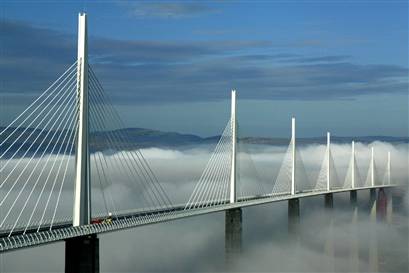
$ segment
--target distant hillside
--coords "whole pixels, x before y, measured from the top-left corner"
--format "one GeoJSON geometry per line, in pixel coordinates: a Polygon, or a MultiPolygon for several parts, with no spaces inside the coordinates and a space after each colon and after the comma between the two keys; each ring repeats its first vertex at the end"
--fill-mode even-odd
{"type": "MultiPolygon", "coordinates": [[[[123,132],[128,135],[127,142],[129,145],[136,146],[134,145],[145,147],[157,146],[161,147],[166,146],[170,147],[197,144],[202,144],[215,143],[219,140],[220,135],[209,137],[202,137],[191,134],[183,134],[175,132],[166,132],[155,130],[139,128],[126,128],[126,129],[117,130],[123,132]]],[[[409,143],[409,138],[405,137],[373,136],[351,137],[342,137],[332,136],[331,138],[332,142],[339,143],[350,143],[353,139],[357,142],[368,143],[375,141],[381,141],[395,143],[401,142],[402,143],[409,143]]],[[[285,145],[289,143],[289,138],[283,138],[251,137],[243,137],[238,140],[245,143],[254,144],[277,145],[285,145]]],[[[297,139],[298,144],[308,144],[317,143],[319,144],[326,143],[326,136],[320,137],[298,138],[297,139]]]]}
{"type": "MultiPolygon", "coordinates": [[[[220,136],[206,137],[205,138],[191,134],[183,134],[175,132],[166,132],[155,130],[140,128],[126,128],[118,130],[111,131],[112,135],[119,135],[127,136],[122,138],[116,137],[112,137],[108,139],[106,132],[97,132],[91,133],[90,140],[90,145],[91,151],[102,150],[106,149],[108,140],[116,146],[122,149],[128,149],[152,147],[170,147],[191,146],[205,144],[213,144],[217,142],[220,136]]],[[[19,146],[24,142],[24,146],[18,153],[22,153],[35,141],[37,145],[32,146],[36,148],[46,136],[47,132],[42,132],[40,137],[36,140],[33,136],[37,136],[40,131],[38,131],[29,137],[34,129],[28,128],[22,137],[18,139],[14,136],[7,139],[0,152],[4,152],[12,143],[16,141],[15,147],[7,152],[7,155],[10,155],[16,151],[19,146]]],[[[409,138],[405,137],[374,136],[354,137],[341,137],[333,136],[332,141],[336,143],[349,143],[353,140],[360,142],[367,143],[375,141],[382,141],[394,143],[409,143],[409,138]]],[[[290,139],[286,138],[247,137],[246,137],[238,139],[244,143],[266,145],[287,145],[290,139]]],[[[316,143],[321,144],[326,143],[326,137],[312,137],[308,138],[297,138],[298,144],[302,145],[316,143]]],[[[15,128],[9,128],[5,133],[0,136],[0,142],[3,142],[15,128]]],[[[16,135],[19,135],[26,129],[22,128],[16,135]]],[[[51,141],[50,132],[47,142],[51,141]]],[[[5,129],[0,127],[2,132],[5,129]]],[[[59,143],[63,145],[67,143],[59,143]]]]}
{"type": "MultiPolygon", "coordinates": [[[[380,141],[394,143],[409,143],[409,138],[405,137],[374,136],[348,137],[343,137],[331,136],[331,143],[351,143],[352,141],[364,143],[370,143],[376,141],[380,141]]],[[[284,145],[289,143],[289,139],[283,138],[275,138],[253,137],[245,137],[240,139],[242,142],[253,144],[278,145],[284,145]]],[[[325,135],[321,137],[297,138],[297,143],[301,145],[314,144],[325,144],[327,140],[325,135]]]]}
{"type": "MultiPolygon", "coordinates": [[[[201,143],[210,143],[215,141],[219,137],[209,138],[204,138],[191,134],[183,134],[175,132],[166,132],[155,130],[140,128],[126,128],[115,131],[127,137],[126,139],[122,139],[122,145],[129,147],[173,147],[178,146],[191,145],[201,143]]],[[[105,133],[94,133],[91,137],[93,143],[95,144],[101,142],[104,137],[105,133]]]]}

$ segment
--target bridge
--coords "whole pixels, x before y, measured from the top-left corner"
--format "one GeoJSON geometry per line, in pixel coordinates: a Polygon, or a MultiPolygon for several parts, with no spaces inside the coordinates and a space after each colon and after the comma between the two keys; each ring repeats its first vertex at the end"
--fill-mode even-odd
{"type": "Polygon", "coordinates": [[[321,169],[316,179],[310,179],[296,144],[295,118],[292,119],[291,137],[280,168],[275,177],[271,177],[271,188],[266,188],[255,180],[250,188],[248,180],[238,177],[238,156],[245,153],[238,152],[239,132],[239,123],[236,117],[236,90],[231,91],[231,115],[206,166],[187,200],[182,203],[172,201],[165,186],[157,177],[140,149],[135,149],[129,141],[125,127],[88,60],[87,29],[87,14],[79,14],[78,42],[78,58],[31,104],[5,128],[0,132],[0,180],[0,253],[61,241],[66,241],[66,272],[98,272],[99,247],[98,234],[226,210],[226,244],[240,244],[241,236],[242,208],[274,202],[288,201],[289,229],[296,228],[300,212],[299,199],[314,196],[323,196],[325,208],[333,208],[333,194],[344,192],[350,192],[351,204],[356,206],[357,191],[369,190],[373,201],[376,197],[376,190],[381,195],[390,188],[399,186],[392,180],[390,151],[386,154],[387,160],[383,175],[379,175],[373,147],[366,178],[362,178],[358,167],[354,141],[352,142],[349,166],[344,179],[340,179],[335,166],[331,145],[331,135],[327,132],[327,142],[321,169]],[[134,182],[140,192],[134,206],[120,207],[120,200],[115,200],[113,193],[108,190],[118,182],[118,173],[134,182]],[[96,213],[93,209],[96,199],[101,200],[102,211],[96,213]]]}

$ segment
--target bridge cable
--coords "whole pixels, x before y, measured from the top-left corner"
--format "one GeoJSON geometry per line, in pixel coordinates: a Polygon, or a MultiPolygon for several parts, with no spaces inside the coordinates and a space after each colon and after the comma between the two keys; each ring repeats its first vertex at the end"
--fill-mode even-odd
{"type": "MultiPolygon", "coordinates": [[[[24,155],[20,158],[19,163],[24,158],[44,131],[45,131],[52,119],[55,115],[67,101],[71,97],[63,95],[65,96],[60,96],[53,106],[48,111],[42,119],[25,139],[23,143],[19,146],[13,154],[0,169],[0,173],[6,168],[11,161],[19,152],[30,139],[33,134],[36,133],[38,134],[33,141],[31,139],[31,144],[29,148],[25,151],[24,155]],[[43,127],[38,133],[39,128],[46,120],[47,122],[43,127]],[[58,103],[62,103],[58,108],[54,110],[54,109],[58,103]],[[50,116],[48,116],[51,115],[51,119],[50,116]]],[[[26,127],[23,131],[3,153],[0,157],[1,158],[10,150],[25,133],[29,127],[26,127]]],[[[37,116],[36,116],[35,120],[48,108],[44,107],[41,113],[37,116]]],[[[70,88],[65,89],[64,92],[70,91],[73,85],[71,84],[70,88]]],[[[0,184],[0,189],[7,179],[0,184]]],[[[31,122],[29,126],[31,126],[31,122]]]]}
{"type": "MultiPolygon", "coordinates": [[[[216,148],[209,162],[209,167],[205,173],[204,177],[203,178],[203,182],[199,188],[197,190],[198,195],[197,195],[196,199],[196,203],[198,203],[198,207],[202,207],[201,204],[206,204],[207,202],[207,198],[205,197],[209,192],[208,190],[215,174],[215,169],[221,166],[217,163],[219,159],[223,154],[229,144],[229,140],[227,139],[224,136],[220,138],[218,145],[216,145],[216,148]]],[[[226,129],[228,128],[226,125],[226,129]]]]}
{"type": "MultiPolygon", "coordinates": [[[[0,156],[2,159],[6,154],[17,142],[21,137],[25,136],[26,140],[27,141],[35,131],[35,130],[32,130],[28,137],[24,135],[25,133],[34,123],[48,108],[54,102],[56,106],[60,102],[63,97],[64,93],[71,88],[74,83],[76,83],[76,79],[75,75],[70,78],[65,78],[60,84],[59,82],[58,86],[52,91],[59,90],[51,99],[46,105],[42,107],[40,112],[36,114],[33,120],[29,124],[25,126],[24,130],[14,140],[8,147],[0,156]],[[64,86],[60,89],[56,89],[62,85],[64,86]]],[[[31,115],[33,115],[38,108],[36,108],[27,118],[14,129],[12,133],[11,133],[0,143],[0,147],[4,145],[15,132],[24,124],[31,115]]],[[[39,124],[41,124],[44,119],[44,117],[38,124],[35,128],[37,130],[39,124]]],[[[14,157],[22,146],[22,144],[18,150],[14,153],[12,157],[14,157]]],[[[46,115],[47,115],[52,111],[51,108],[46,115]]],[[[44,101],[38,106],[40,107],[44,101]]],[[[48,99],[49,95],[45,98],[48,99]]],[[[4,169],[3,167],[0,171],[4,169]]]]}
{"type": "MultiPolygon", "coordinates": [[[[31,178],[34,172],[44,156],[53,140],[58,131],[60,130],[60,134],[58,138],[60,138],[63,132],[63,130],[68,123],[70,119],[68,119],[64,122],[60,122],[53,135],[49,142],[48,142],[47,146],[43,151],[42,155],[38,158],[36,158],[36,163],[31,172],[26,181],[21,189],[18,194],[5,217],[4,217],[2,222],[0,226],[1,227],[5,221],[11,211],[19,198],[21,194],[24,190],[28,182],[31,178]]],[[[27,197],[23,207],[20,212],[10,234],[11,234],[22,214],[27,205],[30,198],[44,170],[46,165],[44,165],[42,170],[30,192],[28,197],[27,197]]],[[[47,138],[47,136],[53,131],[49,130],[48,131],[42,142],[38,147],[32,158],[36,155],[42,145],[47,138]]],[[[54,126],[61,116],[61,114],[65,112],[63,120],[66,119],[68,112],[62,110],[52,126],[54,126]]],[[[25,168],[16,180],[17,183],[24,172],[25,168]]],[[[53,151],[58,144],[58,140],[54,145],[53,151]]],[[[49,159],[51,155],[47,158],[49,159]]],[[[30,164],[28,163],[26,167],[30,164]]]]}
{"type": "MultiPolygon", "coordinates": [[[[129,159],[131,159],[130,158],[129,154],[125,153],[123,148],[125,148],[118,145],[116,145],[117,142],[121,143],[121,141],[117,139],[120,137],[117,138],[117,134],[113,133],[112,133],[108,131],[107,134],[108,138],[107,139],[118,151],[120,153],[125,157],[129,159]]],[[[145,179],[146,181],[146,178],[145,173],[141,172],[143,177],[140,176],[140,172],[136,171],[136,170],[133,165],[128,165],[128,161],[132,163],[132,160],[127,160],[126,159],[125,164],[128,168],[131,174],[133,169],[137,175],[141,180],[145,179]],[[129,166],[133,166],[132,168],[129,166]]],[[[155,200],[154,202],[152,198],[151,200],[151,205],[155,207],[155,200]]],[[[156,195],[154,195],[154,199],[155,197],[159,203],[160,205],[161,203],[160,199],[157,199],[156,195]]],[[[117,161],[118,165],[121,161],[119,157],[117,161]]],[[[102,111],[103,113],[107,113],[109,111],[102,111]]],[[[144,187],[146,186],[142,183],[140,184],[144,187]]],[[[148,188],[146,188],[148,193],[150,192],[148,188]]],[[[130,180],[129,181],[133,180],[129,176],[130,180]]],[[[117,156],[116,153],[115,156],[117,156]]]]}
{"type": "Polygon", "coordinates": [[[272,193],[273,196],[286,194],[290,194],[291,190],[290,188],[291,186],[291,158],[292,140],[291,140],[284,155],[279,171],[276,177],[274,185],[271,193],[272,193]]]}
{"type": "MultiPolygon", "coordinates": [[[[114,143],[116,143],[115,139],[114,141],[115,135],[110,133],[108,130],[106,133],[107,138],[103,138],[111,145],[108,147],[114,147],[118,152],[113,154],[113,156],[118,159],[113,161],[120,167],[120,169],[123,169],[128,178],[128,181],[132,181],[132,177],[128,174],[132,174],[133,171],[128,162],[130,160],[125,160],[124,164],[118,154],[119,153],[121,153],[124,157],[129,159],[129,158],[123,150],[123,149],[114,143]]],[[[97,124],[98,128],[102,131],[104,126],[98,124],[102,123],[101,119],[104,118],[105,120],[105,116],[101,117],[97,116],[96,114],[94,120],[95,118],[94,124],[97,124]]],[[[155,206],[155,202],[151,197],[150,201],[146,199],[144,200],[148,202],[148,206],[155,206]]],[[[135,173],[141,180],[143,179],[138,172],[135,171],[135,173]]],[[[106,160],[104,155],[102,153],[102,157],[106,160]]],[[[144,191],[142,197],[145,198],[144,196],[145,192],[144,191]]],[[[106,165],[108,169],[109,164],[106,164],[106,165]]],[[[143,183],[139,183],[143,186],[144,186],[143,183]]],[[[102,113],[106,112],[107,111],[102,111],[102,113]]]]}
{"type": "MultiPolygon", "coordinates": [[[[209,183],[210,182],[208,186],[208,190],[203,190],[202,192],[204,193],[203,200],[204,200],[203,204],[206,204],[206,207],[210,205],[211,203],[215,198],[215,194],[214,189],[217,189],[217,186],[220,185],[220,178],[224,176],[221,174],[226,170],[222,168],[223,164],[219,163],[222,159],[224,157],[225,151],[224,151],[228,145],[231,145],[231,140],[229,143],[229,138],[222,137],[226,140],[222,141],[223,145],[221,150],[215,152],[216,156],[214,161],[218,163],[213,164],[213,168],[210,172],[209,170],[210,176],[208,179],[209,183]]],[[[221,180],[221,183],[223,183],[223,180],[221,180]]]]}
{"type": "Polygon", "coordinates": [[[217,156],[227,149],[227,145],[232,145],[229,142],[229,138],[225,136],[228,135],[228,131],[231,130],[230,121],[229,120],[213,152],[204,170],[201,175],[197,184],[196,184],[194,189],[185,207],[185,210],[189,209],[196,208],[197,204],[202,201],[201,194],[206,191],[205,188],[207,188],[208,181],[208,177],[215,165],[214,162],[217,156]]]}
{"type": "MultiPolygon", "coordinates": [[[[44,191],[46,186],[48,183],[50,176],[54,169],[56,161],[56,158],[52,163],[51,169],[50,170],[46,178],[39,195],[38,194],[37,200],[27,223],[24,231],[23,234],[25,234],[30,224],[44,191]]],[[[78,111],[77,114],[75,118],[74,117],[75,123],[73,129],[74,130],[66,130],[65,134],[63,138],[62,143],[67,142],[70,143],[69,139],[72,139],[71,143],[72,141],[73,143],[75,138],[72,137],[73,132],[77,132],[78,116],[78,111]],[[67,141],[66,141],[67,137],[68,136],[69,136],[67,141]]],[[[44,170],[52,156],[53,156],[55,149],[57,146],[55,145],[49,154],[47,160],[42,169],[38,178],[39,180],[42,175],[44,170]]],[[[61,144],[58,149],[57,154],[60,154],[63,147],[61,144]]],[[[60,134],[59,139],[61,136],[60,134]]],[[[58,140],[57,143],[59,142],[58,140]]]]}
{"type": "MultiPolygon", "coordinates": [[[[161,185],[147,163],[146,159],[143,156],[139,149],[136,151],[132,151],[129,153],[135,163],[138,162],[140,163],[139,167],[143,175],[147,175],[147,176],[151,183],[153,187],[150,191],[154,194],[158,193],[162,201],[159,203],[168,208],[172,207],[171,206],[171,202],[170,200],[164,191],[161,185]],[[136,153],[136,159],[134,156],[136,153]]],[[[91,67],[90,68],[91,74],[92,76],[90,77],[92,82],[97,85],[97,89],[99,96],[104,97],[105,101],[107,100],[102,88],[91,67]]],[[[112,118],[118,122],[118,124],[123,125],[123,124],[115,110],[111,104],[105,104],[108,108],[107,113],[110,113],[112,118]]],[[[115,132],[120,139],[124,140],[123,135],[119,132],[115,132]]],[[[133,166],[138,166],[137,164],[133,166]]]]}
{"type": "MultiPolygon", "coordinates": [[[[254,195],[263,195],[267,193],[265,189],[261,178],[255,164],[250,151],[247,147],[243,139],[244,138],[238,138],[238,165],[237,163],[238,169],[238,184],[242,192],[245,191],[244,196],[242,193],[242,197],[254,195]],[[247,177],[246,182],[249,183],[244,183],[241,178],[243,177],[247,177]],[[247,166],[247,172],[245,172],[246,169],[242,168],[243,165],[247,166]]],[[[238,123],[238,131],[240,136],[240,126],[238,123]]]]}
{"type": "MultiPolygon", "coordinates": [[[[31,162],[32,160],[45,142],[45,141],[47,137],[50,132],[50,130],[49,130],[45,137],[44,137],[39,145],[38,145],[36,150],[30,158],[25,166],[5,196],[0,203],[1,207],[5,200],[13,189],[31,162]]],[[[54,126],[60,117],[63,112],[64,109],[67,109],[68,104],[63,105],[69,97],[67,97],[63,100],[64,102],[57,109],[56,111],[52,113],[51,117],[46,116],[48,120],[41,131],[42,133],[48,125],[53,121],[53,119],[58,112],[60,112],[60,114],[57,119],[52,126],[54,126]],[[61,112],[59,111],[62,110],[61,112]]],[[[5,183],[10,177],[11,175],[33,146],[41,135],[39,134],[35,139],[30,145],[28,149],[24,152],[24,154],[19,160],[12,170],[6,177],[2,182],[0,186],[1,189],[5,183]]],[[[69,99],[68,102],[70,101],[69,99]]]]}
{"type": "MultiPolygon", "coordinates": [[[[7,130],[11,128],[12,125],[16,122],[38,102],[42,97],[46,95],[51,88],[56,85],[56,83],[60,81],[63,77],[70,76],[72,72],[77,71],[74,69],[73,71],[72,69],[77,63],[77,61],[75,61],[61,76],[44,91],[37,99],[33,102],[17,117],[7,126],[0,132],[0,136],[4,134],[7,130]]],[[[17,131],[21,124],[25,122],[27,118],[34,114],[35,112],[49,96],[53,95],[53,93],[58,89],[54,89],[51,93],[48,94],[44,101],[33,110],[30,113],[28,117],[16,127],[15,128],[12,133],[7,137],[9,137],[17,131]]],[[[5,144],[3,143],[9,139],[5,138],[0,145],[5,144]]]]}
{"type": "MultiPolygon", "coordinates": [[[[154,187],[162,197],[166,202],[167,200],[167,206],[171,208],[171,202],[169,198],[168,198],[159,182],[152,171],[147,163],[146,159],[143,156],[139,149],[136,151],[131,151],[131,156],[136,162],[140,162],[141,170],[143,170],[142,173],[146,173],[151,181],[154,187]],[[132,155],[135,153],[138,159],[137,159],[132,155]]],[[[119,118],[119,116],[110,103],[109,105],[109,109],[113,118],[115,118],[122,127],[124,127],[122,122],[119,118]]],[[[96,79],[96,76],[91,79],[95,79],[95,80],[99,87],[100,93],[100,94],[106,98],[105,93],[104,91],[103,93],[102,87],[99,83],[97,77],[96,79]]],[[[91,67],[90,70],[93,75],[94,75],[91,67]]],[[[121,136],[121,134],[118,135],[121,136]]]]}

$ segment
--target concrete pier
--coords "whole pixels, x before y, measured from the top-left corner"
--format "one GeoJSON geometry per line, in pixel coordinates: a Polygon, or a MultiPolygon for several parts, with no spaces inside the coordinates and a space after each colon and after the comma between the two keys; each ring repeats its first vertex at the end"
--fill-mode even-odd
{"type": "Polygon", "coordinates": [[[99,240],[95,234],[91,235],[72,238],[66,240],[65,255],[65,273],[99,273],[99,240]]]}
{"type": "Polygon", "coordinates": [[[351,190],[350,193],[350,202],[352,207],[355,208],[357,205],[357,191],[355,190],[351,190]]]}
{"type": "Polygon", "coordinates": [[[240,255],[242,250],[242,208],[236,208],[234,209],[226,210],[225,215],[225,252],[226,264],[229,268],[240,255]]]}
{"type": "Polygon", "coordinates": [[[296,235],[296,237],[299,233],[300,217],[300,212],[299,199],[297,198],[293,198],[295,199],[290,199],[288,202],[288,231],[290,235],[296,235]]]}
{"type": "Polygon", "coordinates": [[[358,239],[359,239],[357,227],[358,217],[358,208],[357,191],[355,190],[351,190],[350,193],[350,202],[352,209],[352,219],[350,227],[350,254],[349,263],[350,267],[349,271],[352,272],[359,272],[359,244],[358,239]]]}
{"type": "MultiPolygon", "coordinates": [[[[370,189],[370,195],[369,202],[371,203],[369,203],[371,210],[373,210],[375,205],[376,205],[377,194],[376,193],[376,189],[370,189]]],[[[375,208],[376,210],[376,207],[375,208]]]]}
{"type": "Polygon", "coordinates": [[[369,233],[368,256],[368,264],[369,266],[368,271],[371,272],[378,272],[379,270],[379,266],[378,243],[378,238],[376,220],[378,211],[377,209],[378,205],[377,198],[376,189],[370,189],[369,207],[370,209],[370,221],[372,224],[371,229],[369,229],[369,233]]]}
{"type": "Polygon", "coordinates": [[[387,199],[387,210],[386,214],[387,218],[386,220],[388,224],[392,224],[393,219],[393,215],[394,211],[393,212],[394,204],[393,192],[392,190],[388,190],[386,191],[387,199]]]}
{"type": "Polygon", "coordinates": [[[333,194],[331,193],[327,193],[326,195],[325,193],[324,200],[324,204],[326,209],[332,209],[333,207],[333,194]]]}
{"type": "Polygon", "coordinates": [[[377,204],[377,200],[376,189],[370,189],[369,204],[369,209],[370,217],[371,221],[375,221],[376,219],[377,204]]]}
{"type": "Polygon", "coordinates": [[[382,222],[388,219],[388,197],[386,191],[382,188],[380,188],[378,194],[378,198],[376,204],[376,217],[378,221],[382,222]]]}
{"type": "Polygon", "coordinates": [[[327,193],[329,194],[325,194],[324,198],[325,212],[324,217],[329,220],[328,221],[328,225],[326,228],[326,233],[324,247],[324,253],[326,254],[327,258],[325,259],[326,265],[326,271],[329,272],[336,272],[335,261],[336,263],[335,254],[334,229],[333,200],[333,194],[331,193],[327,193]]]}

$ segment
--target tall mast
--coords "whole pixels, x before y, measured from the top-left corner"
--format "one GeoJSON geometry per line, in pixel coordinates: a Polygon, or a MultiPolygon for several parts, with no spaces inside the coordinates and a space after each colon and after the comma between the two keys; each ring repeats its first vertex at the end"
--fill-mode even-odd
{"type": "Polygon", "coordinates": [[[237,135],[237,131],[236,124],[237,126],[236,117],[236,91],[232,89],[231,96],[231,133],[232,140],[231,138],[232,146],[231,166],[230,185],[230,203],[235,203],[236,201],[236,149],[237,135]]]}
{"type": "Polygon", "coordinates": [[[84,12],[79,14],[78,29],[78,50],[77,73],[77,102],[79,114],[76,150],[75,173],[74,199],[73,218],[73,226],[86,225],[90,223],[91,212],[90,197],[90,184],[89,145],[88,138],[89,130],[88,95],[88,64],[87,31],[87,16],[84,12]]]}
{"type": "Polygon", "coordinates": [[[371,159],[370,163],[371,169],[371,186],[374,186],[375,184],[375,171],[374,167],[375,169],[374,160],[374,147],[371,147],[371,159]]]}
{"type": "Polygon", "coordinates": [[[355,187],[355,143],[356,142],[352,141],[352,152],[351,161],[352,159],[351,166],[351,188],[354,189],[355,187]]]}
{"type": "Polygon", "coordinates": [[[327,187],[327,191],[330,191],[330,134],[331,133],[327,132],[327,187]]]}
{"type": "Polygon", "coordinates": [[[292,135],[291,139],[292,149],[292,168],[291,175],[292,173],[291,180],[291,194],[294,195],[295,193],[295,180],[296,162],[296,144],[295,125],[295,119],[293,116],[292,121],[292,135]]]}

